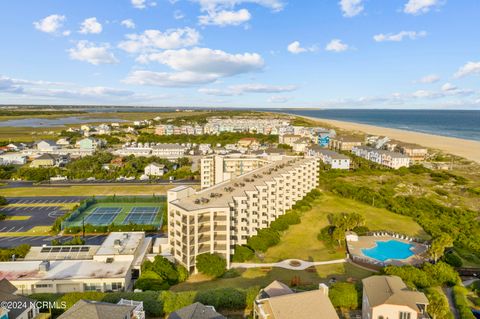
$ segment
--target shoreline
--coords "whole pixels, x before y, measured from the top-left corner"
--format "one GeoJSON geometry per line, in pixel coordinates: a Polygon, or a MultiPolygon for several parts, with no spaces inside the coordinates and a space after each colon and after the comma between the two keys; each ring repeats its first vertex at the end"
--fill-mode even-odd
{"type": "Polygon", "coordinates": [[[368,134],[387,136],[393,139],[408,143],[414,143],[428,148],[440,150],[450,154],[462,157],[475,162],[480,163],[480,141],[468,140],[464,139],[411,131],[393,128],[389,128],[365,124],[327,119],[306,116],[302,116],[294,114],[288,114],[290,115],[302,117],[314,121],[327,124],[334,127],[350,131],[356,131],[368,134]]]}

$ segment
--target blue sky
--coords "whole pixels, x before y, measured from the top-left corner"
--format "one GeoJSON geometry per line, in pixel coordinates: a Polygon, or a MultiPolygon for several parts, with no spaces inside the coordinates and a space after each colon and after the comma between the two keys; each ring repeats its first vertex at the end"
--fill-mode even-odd
{"type": "Polygon", "coordinates": [[[340,108],[480,108],[480,43],[478,35],[480,28],[480,2],[476,0],[328,0],[315,1],[283,0],[43,0],[0,1],[0,40],[2,44],[0,59],[0,103],[65,104],[109,104],[128,105],[254,107],[275,108],[298,107],[340,108]]]}

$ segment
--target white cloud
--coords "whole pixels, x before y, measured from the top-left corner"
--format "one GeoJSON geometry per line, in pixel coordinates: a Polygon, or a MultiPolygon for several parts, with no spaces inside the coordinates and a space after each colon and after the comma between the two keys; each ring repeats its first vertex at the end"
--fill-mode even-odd
{"type": "Polygon", "coordinates": [[[129,29],[134,29],[136,26],[133,20],[131,19],[125,19],[121,21],[121,25],[129,29]]]}
{"type": "Polygon", "coordinates": [[[168,50],[161,52],[141,55],[137,60],[142,63],[155,62],[163,64],[171,68],[175,72],[154,72],[146,70],[132,72],[125,81],[129,83],[154,85],[163,86],[184,86],[207,83],[213,82],[223,77],[230,77],[240,74],[258,71],[262,69],[264,65],[264,61],[260,55],[256,53],[230,54],[220,50],[214,50],[207,48],[194,48],[192,49],[168,50]]]}
{"type": "Polygon", "coordinates": [[[440,0],[408,0],[404,7],[404,12],[408,14],[411,14],[416,15],[429,12],[432,8],[441,5],[442,1],[440,0]]]}
{"type": "Polygon", "coordinates": [[[91,17],[86,19],[81,23],[81,27],[79,33],[86,34],[97,34],[101,33],[103,28],[101,24],[97,21],[96,17],[91,17]]]}
{"type": "Polygon", "coordinates": [[[199,3],[202,11],[216,11],[224,9],[230,9],[236,6],[249,3],[259,5],[270,9],[274,11],[280,11],[284,9],[285,3],[280,0],[192,0],[195,2],[199,3]]]}
{"type": "Polygon", "coordinates": [[[285,103],[291,100],[293,98],[289,96],[272,96],[266,101],[269,103],[285,103]]]}
{"type": "Polygon", "coordinates": [[[175,72],[171,73],[167,72],[157,72],[145,70],[137,70],[130,73],[124,81],[126,84],[146,85],[166,87],[186,87],[214,82],[218,77],[214,74],[203,74],[192,72],[175,72]]]}
{"type": "Polygon", "coordinates": [[[185,16],[182,11],[179,10],[175,10],[174,15],[174,19],[176,20],[180,20],[184,18],[185,16]]]}
{"type": "Polygon", "coordinates": [[[423,77],[417,81],[416,82],[427,84],[438,82],[440,79],[441,78],[437,75],[435,74],[431,74],[423,77]]]}
{"type": "Polygon", "coordinates": [[[66,18],[64,15],[53,14],[53,15],[48,16],[38,21],[33,22],[34,27],[38,30],[47,33],[51,33],[51,34],[55,33],[60,29],[63,27],[63,23],[65,22],[66,18]]]}
{"type": "Polygon", "coordinates": [[[194,29],[187,27],[180,29],[170,29],[164,32],[157,30],[146,30],[140,34],[129,34],[125,36],[128,40],[120,42],[119,47],[120,48],[130,53],[142,52],[146,52],[159,49],[174,49],[196,45],[200,39],[200,34],[194,29]]]}
{"type": "Polygon", "coordinates": [[[341,41],[340,39],[333,39],[326,45],[325,50],[330,51],[337,52],[341,52],[345,51],[349,49],[349,46],[341,41]]]}
{"type": "Polygon", "coordinates": [[[209,88],[202,88],[197,91],[208,95],[221,96],[235,96],[242,95],[246,93],[277,93],[290,92],[295,90],[299,87],[292,85],[282,86],[270,85],[258,83],[249,83],[245,84],[234,85],[230,86],[225,89],[209,88]]]}
{"type": "Polygon", "coordinates": [[[458,87],[450,83],[446,83],[442,85],[441,90],[445,92],[452,91],[454,91],[458,89],[458,87]]]}
{"type": "Polygon", "coordinates": [[[157,3],[153,1],[141,0],[131,0],[131,3],[134,8],[140,9],[144,9],[148,6],[152,7],[156,6],[157,3]]]}
{"type": "Polygon", "coordinates": [[[480,74],[480,62],[474,62],[470,61],[458,69],[458,70],[454,75],[455,78],[459,78],[471,75],[480,74]]]}
{"type": "Polygon", "coordinates": [[[250,20],[251,16],[250,12],[246,9],[241,9],[237,11],[222,10],[220,11],[210,11],[205,15],[199,16],[199,21],[200,25],[213,25],[224,26],[231,25],[236,26],[241,24],[250,20]]]}
{"type": "Polygon", "coordinates": [[[363,11],[364,9],[362,2],[364,0],[340,0],[339,4],[343,13],[343,16],[348,17],[352,17],[357,15],[363,11]]]}
{"type": "Polygon", "coordinates": [[[296,54],[300,53],[305,52],[308,50],[306,49],[301,47],[300,42],[298,41],[294,41],[288,45],[287,50],[292,53],[296,54]]]}
{"type": "Polygon", "coordinates": [[[428,32],[424,31],[401,31],[401,32],[394,34],[380,34],[374,35],[373,39],[377,42],[391,41],[395,42],[399,42],[403,40],[404,38],[408,38],[412,40],[417,40],[415,39],[426,37],[428,32]]]}
{"type": "Polygon", "coordinates": [[[94,65],[105,64],[113,64],[119,62],[112,52],[109,51],[111,45],[107,44],[96,45],[88,41],[79,41],[74,48],[68,50],[70,58],[76,60],[87,62],[94,65]]]}

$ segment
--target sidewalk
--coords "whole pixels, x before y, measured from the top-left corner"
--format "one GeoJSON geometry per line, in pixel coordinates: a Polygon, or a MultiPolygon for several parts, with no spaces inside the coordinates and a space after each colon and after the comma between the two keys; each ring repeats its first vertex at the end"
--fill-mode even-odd
{"type": "Polygon", "coordinates": [[[304,270],[310,267],[315,266],[334,264],[338,264],[347,262],[347,258],[343,259],[340,259],[328,261],[311,262],[295,259],[289,259],[285,260],[275,263],[232,263],[231,266],[233,268],[252,268],[273,267],[277,267],[292,270],[304,270]],[[301,264],[297,266],[293,266],[289,263],[293,261],[301,264]]]}

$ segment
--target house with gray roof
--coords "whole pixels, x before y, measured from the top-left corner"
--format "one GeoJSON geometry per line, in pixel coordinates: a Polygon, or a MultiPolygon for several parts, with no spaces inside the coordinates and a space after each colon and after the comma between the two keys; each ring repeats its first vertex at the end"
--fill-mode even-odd
{"type": "Polygon", "coordinates": [[[217,312],[213,306],[206,306],[201,303],[197,302],[186,307],[180,309],[174,312],[169,315],[168,319],[225,319],[227,318],[217,312]]]}

